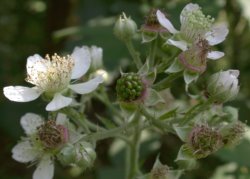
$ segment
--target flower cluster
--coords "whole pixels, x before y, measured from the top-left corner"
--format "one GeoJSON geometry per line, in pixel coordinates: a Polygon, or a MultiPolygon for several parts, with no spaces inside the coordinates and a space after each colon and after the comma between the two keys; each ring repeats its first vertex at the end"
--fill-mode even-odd
{"type": "Polygon", "coordinates": [[[88,167],[92,165],[93,159],[95,159],[95,152],[93,157],[88,153],[86,151],[90,150],[94,151],[92,146],[89,143],[88,146],[79,144],[74,146],[75,135],[76,131],[73,129],[65,115],[59,113],[56,120],[45,120],[37,114],[28,113],[21,118],[21,125],[25,132],[27,136],[22,138],[22,139],[12,150],[12,157],[16,160],[20,162],[25,163],[29,162],[35,164],[37,164],[37,168],[34,173],[33,176],[34,179],[39,179],[43,178],[48,179],[53,178],[54,170],[54,160],[58,158],[65,163],[62,164],[72,165],[73,164],[88,167]],[[73,151],[69,151],[72,158],[74,155],[71,153],[75,153],[77,160],[72,160],[72,164],[68,159],[68,156],[60,155],[65,153],[68,145],[74,145],[73,151]],[[91,157],[91,159],[86,159],[87,157],[91,157]]]}
{"type": "Polygon", "coordinates": [[[75,84],[75,80],[79,80],[87,72],[90,67],[91,63],[91,57],[95,56],[95,53],[91,52],[87,47],[76,47],[71,55],[66,56],[62,57],[56,54],[52,55],[51,58],[48,54],[44,59],[38,54],[28,57],[26,65],[27,72],[28,76],[27,75],[26,81],[36,86],[32,87],[33,88],[21,86],[9,86],[4,88],[4,95],[9,99],[13,101],[20,102],[28,102],[37,99],[42,93],[50,101],[46,108],[47,111],[55,111],[72,104],[73,100],[70,96],[67,96],[68,90],[72,90],[76,93],[81,94],[86,94],[94,91],[103,80],[102,75],[100,75],[86,82],[79,83],[75,84]]]}
{"type": "Polygon", "coordinates": [[[76,47],[71,55],[61,56],[57,54],[42,57],[38,54],[28,57],[26,65],[27,75],[26,81],[33,85],[32,87],[18,86],[8,86],[3,89],[4,94],[9,100],[19,102],[28,102],[36,99],[41,96],[44,101],[48,102],[46,109],[48,116],[47,120],[33,113],[28,113],[21,118],[21,125],[27,135],[12,149],[12,157],[19,162],[35,164],[37,167],[33,175],[33,179],[52,179],[54,172],[54,163],[57,161],[64,166],[69,166],[81,173],[87,168],[92,167],[97,156],[95,150],[96,142],[110,137],[119,138],[125,142],[128,155],[126,174],[127,178],[156,179],[172,178],[177,179],[187,170],[193,169],[196,165],[196,160],[210,155],[223,147],[230,147],[238,144],[243,137],[246,127],[239,119],[238,109],[222,104],[235,98],[239,91],[239,83],[238,79],[240,72],[232,69],[218,72],[210,76],[205,89],[195,82],[199,79],[203,83],[207,79],[199,78],[207,69],[207,59],[215,60],[225,56],[223,52],[212,50],[213,46],[223,42],[228,34],[228,30],[225,24],[216,24],[214,18],[203,14],[202,9],[196,4],[190,3],[185,6],[180,15],[181,28],[177,31],[168,18],[166,14],[157,9],[152,9],[146,17],[145,25],[144,23],[138,31],[136,22],[124,13],[118,18],[114,25],[114,34],[126,45],[135,65],[130,68],[124,68],[126,72],[122,72],[118,80],[118,70],[112,78],[104,69],[102,60],[103,54],[102,48],[94,46],[76,47]],[[141,137],[145,129],[150,136],[160,135],[167,133],[172,133],[180,138],[184,143],[180,149],[176,161],[179,168],[164,165],[157,159],[149,174],[141,174],[139,162],[139,156],[141,137]],[[184,77],[186,87],[183,94],[187,94],[192,100],[177,99],[178,95],[172,95],[174,83],[180,76],[184,77]],[[87,116],[84,110],[93,108],[93,112],[98,112],[91,98],[98,99],[112,114],[105,113],[87,116]],[[145,54],[141,56],[133,44],[134,37],[141,37],[142,43],[150,43],[150,50],[144,50],[145,54]],[[190,95],[189,89],[191,82],[197,95],[190,95]],[[96,116],[101,123],[96,124],[89,116],[96,116]],[[98,88],[99,84],[110,81],[108,88],[104,86],[98,88]],[[168,47],[175,46],[182,51],[165,47],[166,43],[168,47]],[[116,94],[116,102],[112,101],[112,94],[116,94]],[[168,57],[175,52],[178,52],[172,57],[168,57]],[[121,108],[116,107],[116,103],[121,108]]]}

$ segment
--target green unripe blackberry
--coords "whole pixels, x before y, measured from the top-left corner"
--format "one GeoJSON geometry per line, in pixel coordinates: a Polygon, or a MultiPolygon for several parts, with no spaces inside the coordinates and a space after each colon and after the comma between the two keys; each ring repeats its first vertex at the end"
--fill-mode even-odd
{"type": "Polygon", "coordinates": [[[136,100],[142,96],[142,93],[144,89],[144,85],[139,75],[134,73],[126,73],[128,74],[123,74],[121,78],[117,80],[116,89],[117,95],[120,101],[131,102],[136,100]]]}

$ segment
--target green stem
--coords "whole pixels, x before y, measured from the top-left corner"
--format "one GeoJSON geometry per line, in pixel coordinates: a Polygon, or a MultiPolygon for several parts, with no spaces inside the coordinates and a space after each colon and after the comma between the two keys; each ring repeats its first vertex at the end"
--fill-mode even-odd
{"type": "Polygon", "coordinates": [[[190,122],[190,121],[194,119],[195,116],[201,112],[203,112],[203,111],[208,109],[209,106],[213,103],[214,103],[214,99],[213,98],[209,98],[209,99],[204,102],[204,101],[199,103],[196,105],[195,105],[187,111],[184,117],[181,122],[181,125],[185,125],[190,122]]]}
{"type": "Polygon", "coordinates": [[[102,93],[101,94],[95,93],[94,92],[94,96],[98,99],[104,104],[105,104],[112,113],[120,119],[114,118],[114,119],[116,123],[117,124],[119,125],[124,122],[122,120],[123,118],[123,116],[121,114],[114,106],[110,101],[107,95],[107,93],[102,91],[102,93]]]}
{"type": "Polygon", "coordinates": [[[164,132],[168,131],[174,133],[175,133],[173,129],[170,126],[163,122],[155,118],[155,117],[148,113],[146,109],[142,106],[140,108],[140,113],[148,119],[153,125],[159,129],[164,132]]]}
{"type": "Polygon", "coordinates": [[[88,139],[96,141],[101,140],[102,140],[113,137],[118,136],[124,132],[125,132],[135,125],[134,123],[125,123],[125,124],[119,127],[111,129],[104,131],[93,133],[87,135],[82,138],[84,139],[88,139]]]}
{"type": "Polygon", "coordinates": [[[139,172],[139,158],[140,140],[141,133],[140,124],[140,116],[138,112],[137,112],[135,116],[135,122],[136,124],[134,129],[134,133],[132,141],[132,144],[129,149],[129,159],[130,157],[129,164],[128,179],[134,179],[139,172]]]}
{"type": "Polygon", "coordinates": [[[158,40],[157,39],[159,38],[157,38],[151,42],[151,46],[149,58],[149,65],[150,69],[152,67],[154,67],[155,57],[157,48],[157,44],[158,40]]]}
{"type": "Polygon", "coordinates": [[[136,64],[137,69],[140,69],[141,65],[142,67],[142,62],[140,58],[140,54],[136,51],[131,40],[126,40],[125,43],[127,47],[129,52],[133,59],[135,64],[136,64]]]}
{"type": "Polygon", "coordinates": [[[173,81],[178,78],[182,75],[182,70],[181,72],[173,73],[168,76],[168,77],[153,85],[153,89],[160,91],[164,89],[169,88],[172,84],[173,81]]]}
{"type": "Polygon", "coordinates": [[[72,108],[65,108],[61,110],[61,111],[69,116],[71,120],[75,122],[75,123],[79,125],[84,129],[86,133],[90,133],[91,132],[90,129],[94,130],[95,131],[101,130],[102,131],[106,130],[106,129],[93,123],[86,119],[86,117],[82,114],[76,110],[72,108]]]}

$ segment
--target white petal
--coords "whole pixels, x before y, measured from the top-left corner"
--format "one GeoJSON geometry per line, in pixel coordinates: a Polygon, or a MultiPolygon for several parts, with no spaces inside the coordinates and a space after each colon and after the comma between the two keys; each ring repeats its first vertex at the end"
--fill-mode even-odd
{"type": "Polygon", "coordinates": [[[219,51],[212,51],[208,53],[207,58],[214,60],[216,60],[224,56],[224,53],[219,51]]]}
{"type": "Polygon", "coordinates": [[[228,70],[230,74],[236,77],[237,79],[240,74],[240,71],[238,70],[228,70]]]}
{"type": "Polygon", "coordinates": [[[77,93],[80,94],[85,94],[89,93],[93,91],[97,88],[99,84],[103,82],[103,77],[100,75],[86,82],[78,84],[71,85],[68,87],[77,93]]]}
{"type": "Polygon", "coordinates": [[[199,5],[191,3],[190,3],[186,5],[183,9],[180,15],[180,20],[182,25],[183,24],[185,20],[186,14],[186,12],[190,12],[195,11],[200,9],[199,5]]]}
{"type": "Polygon", "coordinates": [[[24,163],[31,162],[33,161],[38,157],[39,153],[36,149],[35,151],[34,149],[31,145],[29,141],[23,141],[19,143],[12,149],[12,158],[19,162],[24,163]]]}
{"type": "Polygon", "coordinates": [[[71,55],[74,61],[74,66],[72,72],[71,79],[77,79],[79,78],[87,72],[90,66],[91,61],[90,57],[90,53],[88,47],[75,47],[74,51],[73,51],[72,55],[71,55]]]}
{"type": "Polygon", "coordinates": [[[91,46],[90,51],[91,55],[92,65],[94,69],[98,69],[101,68],[103,63],[102,64],[103,54],[103,49],[99,47],[93,46],[91,46]]]}
{"type": "Polygon", "coordinates": [[[23,116],[22,117],[20,122],[22,127],[25,131],[26,134],[28,135],[33,134],[37,131],[37,127],[41,126],[44,122],[42,118],[38,115],[33,113],[27,113],[23,116]]]}
{"type": "MultiPolygon", "coordinates": [[[[46,72],[48,68],[48,67],[50,64],[50,62],[42,58],[40,55],[36,54],[35,55],[28,57],[27,61],[26,66],[27,73],[29,77],[29,78],[33,79],[30,81],[36,81],[36,80],[38,77],[38,73],[42,72],[46,72]]],[[[32,83],[35,85],[37,84],[32,83]]]]}
{"type": "Polygon", "coordinates": [[[17,102],[27,102],[32,101],[36,99],[40,96],[42,92],[35,87],[32,88],[20,86],[8,86],[3,88],[4,94],[9,100],[17,102]]]}
{"type": "Polygon", "coordinates": [[[34,173],[33,174],[33,179],[52,179],[54,174],[54,164],[49,155],[45,155],[41,160],[38,165],[34,173]]]}
{"type": "Polygon", "coordinates": [[[58,93],[57,92],[54,96],[53,100],[46,106],[46,110],[49,111],[55,111],[67,106],[71,104],[72,100],[72,98],[62,96],[62,95],[58,93]]]}
{"type": "Polygon", "coordinates": [[[220,43],[225,40],[226,37],[229,31],[226,25],[226,24],[222,23],[224,24],[219,24],[213,27],[211,32],[206,33],[205,37],[206,35],[206,40],[208,40],[210,46],[215,45],[220,43]]]}
{"type": "Polygon", "coordinates": [[[169,44],[175,46],[183,51],[186,51],[187,49],[187,43],[184,41],[177,41],[170,39],[166,42],[169,44]]]}
{"type": "Polygon", "coordinates": [[[174,34],[179,32],[174,28],[174,26],[172,24],[165,16],[160,10],[157,10],[157,18],[160,24],[164,27],[171,33],[174,34]]]}
{"type": "Polygon", "coordinates": [[[58,113],[56,120],[56,124],[59,125],[65,125],[68,121],[68,119],[66,115],[62,113],[58,113]]]}

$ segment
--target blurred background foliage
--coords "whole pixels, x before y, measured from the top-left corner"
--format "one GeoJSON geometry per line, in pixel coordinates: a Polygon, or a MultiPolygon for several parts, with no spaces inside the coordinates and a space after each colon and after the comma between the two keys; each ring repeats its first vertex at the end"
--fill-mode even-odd
{"type": "MultiPolygon", "coordinates": [[[[130,57],[124,45],[114,37],[112,27],[119,13],[124,12],[135,20],[139,26],[143,24],[146,13],[153,7],[164,9],[176,27],[179,27],[179,15],[182,8],[189,2],[197,2],[203,9],[204,13],[214,16],[219,21],[226,21],[230,30],[228,37],[225,42],[217,47],[226,53],[225,57],[217,62],[209,63],[209,71],[205,74],[210,74],[220,69],[237,68],[241,73],[240,78],[241,90],[237,99],[229,104],[240,109],[240,120],[248,123],[250,114],[250,41],[250,0],[198,0],[194,1],[184,0],[86,0],[0,0],[0,74],[1,88],[8,85],[28,85],[24,80],[26,76],[25,67],[27,56],[37,53],[43,56],[48,53],[70,53],[75,45],[96,45],[104,48],[104,62],[106,69],[110,72],[119,71],[118,64],[127,65],[130,61],[130,57]]],[[[19,123],[20,117],[27,112],[36,112],[45,115],[43,102],[37,100],[29,103],[12,103],[1,95],[0,110],[1,117],[0,128],[0,178],[9,179],[15,179],[31,178],[34,167],[18,163],[11,158],[11,149],[23,133],[19,123]]],[[[234,149],[222,149],[215,154],[199,161],[199,168],[184,175],[182,179],[250,179],[250,134],[248,133],[242,143],[234,149]]],[[[97,143],[98,158],[93,169],[86,172],[77,178],[98,179],[123,178],[124,170],[124,150],[126,146],[119,140],[108,139],[97,143]]],[[[161,152],[160,159],[164,163],[175,167],[174,160],[181,144],[180,140],[174,136],[168,135],[161,136],[144,133],[141,151],[141,166],[145,172],[149,172],[157,155],[161,152]]],[[[66,179],[71,177],[70,173],[78,173],[73,171],[57,166],[54,178],[66,179]]],[[[137,45],[142,53],[147,54],[148,46],[144,44],[140,45],[140,38],[137,45]]],[[[108,116],[107,112],[103,110],[96,112],[108,116]]],[[[93,111],[89,111],[89,115],[94,118],[93,111]]],[[[95,101],[94,105],[102,105],[95,101]]],[[[174,93],[184,93],[178,90],[174,93]]],[[[111,91],[114,86],[110,85],[111,91]]]]}

